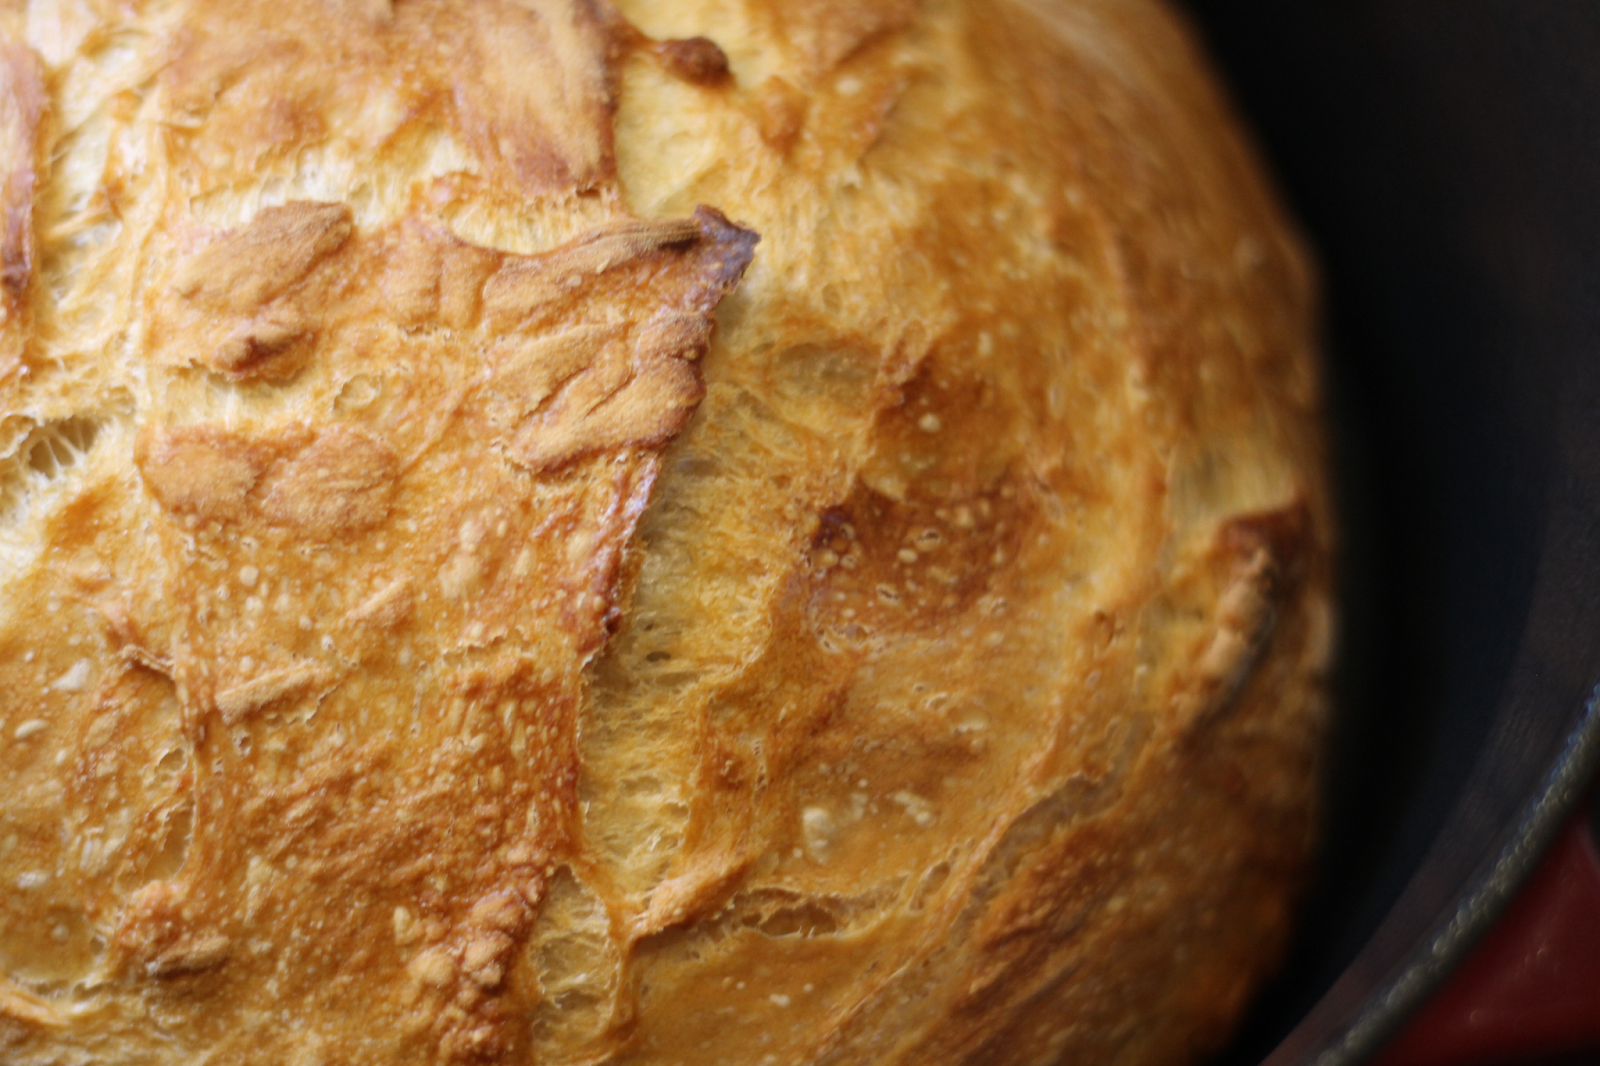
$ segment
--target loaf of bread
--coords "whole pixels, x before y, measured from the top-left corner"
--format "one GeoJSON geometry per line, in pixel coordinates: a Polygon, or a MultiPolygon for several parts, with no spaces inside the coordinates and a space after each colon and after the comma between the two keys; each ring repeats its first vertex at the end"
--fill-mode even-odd
{"type": "Polygon", "coordinates": [[[1329,539],[1308,264],[1183,27],[1148,0],[15,0],[0,10],[0,1053],[7,1065],[724,1064],[1186,1063],[1216,1046],[1282,948],[1310,844],[1330,630],[1329,539]]]}

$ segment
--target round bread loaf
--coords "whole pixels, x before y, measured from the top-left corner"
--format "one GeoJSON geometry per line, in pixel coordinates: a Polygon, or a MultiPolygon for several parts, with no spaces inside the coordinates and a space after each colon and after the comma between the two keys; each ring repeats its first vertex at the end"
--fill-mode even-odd
{"type": "Polygon", "coordinates": [[[1148,0],[41,0],[0,6],[0,788],[0,1058],[9,1064],[729,1064],[1183,1063],[1217,1045],[1282,945],[1308,851],[1330,629],[1328,535],[1308,265],[1181,26],[1148,0]]]}

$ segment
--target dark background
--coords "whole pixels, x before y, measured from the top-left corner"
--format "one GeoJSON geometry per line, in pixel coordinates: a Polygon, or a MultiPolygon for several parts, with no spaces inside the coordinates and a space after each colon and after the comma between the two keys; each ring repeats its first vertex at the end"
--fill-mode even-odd
{"type": "MultiPolygon", "coordinates": [[[[1597,359],[1600,340],[1600,3],[1545,0],[1194,0],[1186,4],[1323,264],[1330,394],[1343,521],[1343,620],[1337,722],[1328,772],[1323,854],[1298,941],[1283,977],[1266,993],[1224,1062],[1259,1062],[1344,970],[1395,903],[1466,788],[1480,792],[1475,836],[1451,837],[1452,847],[1491,850],[1576,716],[1600,658],[1594,563],[1600,564],[1597,359]],[[1522,761],[1486,782],[1471,776],[1481,755],[1499,746],[1522,761]]],[[[1430,906],[1448,903],[1479,857],[1463,855],[1430,906]]]]}

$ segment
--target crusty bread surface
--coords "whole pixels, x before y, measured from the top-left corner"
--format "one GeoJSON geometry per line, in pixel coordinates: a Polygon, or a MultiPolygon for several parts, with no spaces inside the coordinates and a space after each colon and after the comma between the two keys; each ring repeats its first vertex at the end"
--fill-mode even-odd
{"type": "Polygon", "coordinates": [[[1187,1063],[1218,1045],[1283,945],[1309,849],[1330,637],[1329,548],[1309,267],[1184,29],[1163,6],[1138,0],[0,0],[0,1060],[12,1065],[727,1064],[1187,1063]]]}

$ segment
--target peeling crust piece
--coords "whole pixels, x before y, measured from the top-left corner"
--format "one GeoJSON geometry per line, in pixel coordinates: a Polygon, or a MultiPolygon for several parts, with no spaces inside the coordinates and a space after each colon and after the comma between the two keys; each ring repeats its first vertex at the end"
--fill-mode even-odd
{"type": "Polygon", "coordinates": [[[35,1027],[58,1028],[66,1023],[60,1015],[49,1003],[17,987],[7,980],[0,984],[0,1016],[35,1027]]]}
{"type": "Polygon", "coordinates": [[[686,244],[701,237],[703,227],[691,219],[661,221],[627,221],[584,236],[572,243],[545,256],[511,258],[488,279],[482,294],[485,312],[492,328],[513,329],[590,280],[620,265],[673,246],[686,244]]]}
{"type": "Polygon", "coordinates": [[[1269,645],[1282,610],[1292,602],[1305,573],[1307,531],[1311,521],[1304,501],[1272,511],[1234,516],[1224,523],[1217,536],[1218,569],[1228,577],[1213,610],[1211,627],[1195,662],[1194,689],[1179,698],[1190,731],[1202,731],[1232,708],[1269,645]]]}
{"type": "Polygon", "coordinates": [[[332,300],[326,279],[310,278],[318,266],[338,252],[352,235],[351,211],[345,204],[295,202],[262,210],[248,225],[216,237],[178,265],[170,288],[198,313],[182,315],[167,329],[181,338],[183,348],[195,353],[188,357],[233,380],[285,379],[300,368],[294,354],[317,330],[324,310],[332,300]]]}
{"type": "Polygon", "coordinates": [[[213,969],[223,964],[231,953],[233,943],[226,936],[213,935],[183,941],[166,949],[147,963],[145,969],[150,976],[158,978],[170,978],[199,973],[213,969]]]}
{"type": "Polygon", "coordinates": [[[264,209],[248,225],[212,241],[180,266],[173,281],[174,290],[185,298],[218,311],[252,314],[303,280],[316,265],[341,248],[353,232],[350,208],[342,204],[300,202],[264,209]]]}
{"type": "Polygon", "coordinates": [[[216,699],[218,711],[225,725],[234,725],[246,716],[280,700],[302,694],[311,689],[324,685],[335,676],[333,671],[315,662],[299,662],[289,666],[268,671],[218,692],[216,699]]]}
{"type": "Polygon", "coordinates": [[[360,431],[333,426],[266,474],[260,490],[260,510],[268,522],[322,540],[365,529],[379,523],[388,513],[399,461],[390,448],[360,431]]]}
{"type": "MultiPolygon", "coordinates": [[[[626,447],[655,447],[667,442],[682,429],[705,393],[695,362],[710,344],[711,311],[744,272],[754,252],[757,235],[735,227],[716,211],[701,207],[690,231],[679,223],[606,235],[579,246],[574,253],[555,256],[546,271],[565,290],[588,274],[600,274],[626,261],[638,260],[675,245],[694,245],[683,261],[693,283],[682,291],[664,293],[657,310],[634,330],[602,339],[592,334],[567,344],[552,361],[538,360],[548,369],[548,384],[564,379],[561,389],[545,410],[535,410],[517,426],[507,454],[534,472],[549,470],[589,453],[626,447]],[[578,369],[582,347],[592,345],[587,366],[578,369]]],[[[495,307],[513,303],[502,289],[494,299],[485,298],[492,322],[495,307]]],[[[519,264],[521,295],[538,285],[528,277],[528,266],[519,264]]],[[[504,269],[485,288],[492,288],[504,269]]]]}
{"type": "Polygon", "coordinates": [[[272,448],[218,428],[201,426],[172,429],[151,427],[142,435],[134,458],[146,484],[159,502],[173,514],[232,520],[243,515],[253,489],[275,457],[272,448]]]}

